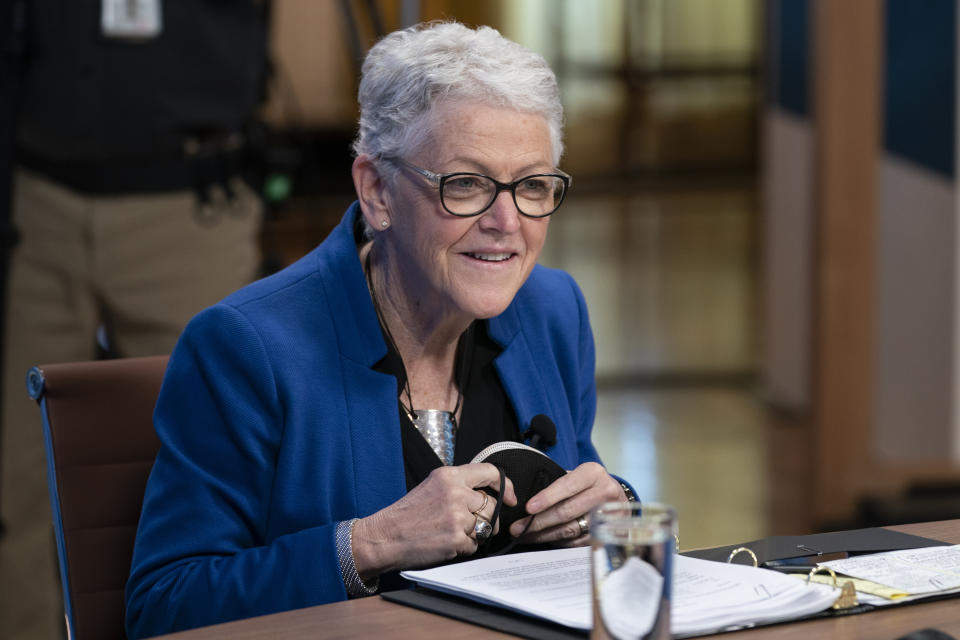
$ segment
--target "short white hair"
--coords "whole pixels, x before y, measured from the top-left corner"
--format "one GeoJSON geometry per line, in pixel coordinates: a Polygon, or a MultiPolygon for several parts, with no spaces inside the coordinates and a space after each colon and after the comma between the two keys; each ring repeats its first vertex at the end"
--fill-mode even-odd
{"type": "Polygon", "coordinates": [[[495,29],[485,26],[473,29],[456,22],[433,22],[415,26],[389,34],[373,46],[364,60],[358,98],[360,108],[359,129],[353,148],[356,154],[366,154],[377,159],[401,157],[416,151],[430,129],[429,115],[437,104],[450,100],[474,102],[506,107],[542,116],[548,124],[554,165],[558,165],[563,149],[562,135],[563,111],[555,75],[543,57],[505,38],[495,29]]]}

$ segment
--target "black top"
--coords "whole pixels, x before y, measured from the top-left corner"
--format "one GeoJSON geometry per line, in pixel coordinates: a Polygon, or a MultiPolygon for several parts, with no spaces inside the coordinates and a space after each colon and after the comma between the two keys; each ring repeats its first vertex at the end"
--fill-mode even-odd
{"type": "Polygon", "coordinates": [[[31,0],[28,33],[28,52],[23,76],[18,140],[24,155],[62,164],[102,163],[107,164],[179,156],[185,139],[237,131],[252,119],[262,98],[267,62],[267,31],[265,5],[261,0],[192,0],[185,2],[161,2],[162,32],[146,41],[131,41],[105,36],[101,28],[102,0],[31,0]]]}
{"type": "MultiPolygon", "coordinates": [[[[496,371],[494,361],[503,349],[488,336],[485,321],[475,321],[473,330],[465,334],[462,351],[470,352],[462,382],[463,403],[455,442],[454,465],[467,464],[480,451],[491,444],[502,441],[520,441],[516,416],[496,371]]],[[[407,490],[411,490],[425,479],[433,469],[443,466],[442,462],[408,417],[398,401],[407,490]]],[[[389,339],[385,336],[388,347],[388,354],[374,366],[375,370],[394,375],[397,379],[398,399],[405,383],[404,370],[400,356],[393,348],[389,339]]]]}

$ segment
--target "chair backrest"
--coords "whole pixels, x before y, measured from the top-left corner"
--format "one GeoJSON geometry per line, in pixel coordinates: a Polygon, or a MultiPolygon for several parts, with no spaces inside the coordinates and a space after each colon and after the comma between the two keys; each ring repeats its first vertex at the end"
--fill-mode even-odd
{"type": "Polygon", "coordinates": [[[130,567],[135,536],[147,479],[159,446],[151,420],[168,356],[149,357],[46,365],[33,368],[28,377],[29,394],[39,402],[42,411],[49,487],[62,582],[68,636],[74,640],[124,638],[124,589],[130,567]]]}

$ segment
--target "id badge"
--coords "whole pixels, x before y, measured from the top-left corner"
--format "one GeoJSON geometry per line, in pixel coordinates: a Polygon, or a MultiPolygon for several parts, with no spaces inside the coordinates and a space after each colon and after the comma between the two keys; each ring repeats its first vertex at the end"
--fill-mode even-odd
{"type": "Polygon", "coordinates": [[[101,26],[103,35],[113,38],[124,39],[144,40],[157,37],[162,32],[161,0],[101,0],[102,4],[101,26]]]}

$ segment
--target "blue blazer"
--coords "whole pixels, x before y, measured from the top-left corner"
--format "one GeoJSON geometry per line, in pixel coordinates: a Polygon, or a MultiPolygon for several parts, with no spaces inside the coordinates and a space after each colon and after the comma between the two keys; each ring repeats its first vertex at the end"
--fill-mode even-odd
{"type": "MultiPolygon", "coordinates": [[[[308,255],[280,272],[246,287],[197,315],[184,330],[170,360],[153,419],[161,446],[147,486],[126,595],[127,634],[134,638],[346,599],[334,539],[336,524],[371,514],[399,500],[406,493],[395,378],[372,368],[387,352],[355,246],[352,226],[360,211],[355,203],[329,237],[308,255]]],[[[537,414],[550,415],[557,427],[557,443],[546,453],[566,469],[599,458],[590,438],[596,403],[593,339],[583,295],[569,274],[537,266],[504,313],[487,321],[489,335],[504,348],[494,363],[522,428],[537,414]]]]}

